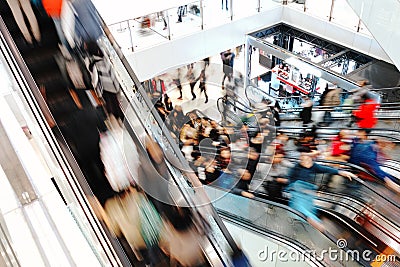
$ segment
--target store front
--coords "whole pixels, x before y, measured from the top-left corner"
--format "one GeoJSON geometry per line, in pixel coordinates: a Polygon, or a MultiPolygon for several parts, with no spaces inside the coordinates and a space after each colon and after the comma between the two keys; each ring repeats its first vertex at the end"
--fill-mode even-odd
{"type": "MultiPolygon", "coordinates": [[[[251,58],[256,50],[259,54],[259,64],[267,69],[265,73],[252,80],[255,84],[269,94],[277,97],[282,96],[295,96],[308,95],[317,100],[319,95],[324,91],[326,87],[335,84],[345,90],[351,90],[357,87],[358,80],[349,78],[364,67],[374,63],[374,59],[341,46],[322,39],[283,24],[279,24],[270,28],[261,30],[257,32],[249,34],[246,39],[246,56],[247,62],[251,62],[251,58]]],[[[246,74],[248,78],[253,77],[252,70],[255,66],[251,63],[246,65],[246,74]]]]}

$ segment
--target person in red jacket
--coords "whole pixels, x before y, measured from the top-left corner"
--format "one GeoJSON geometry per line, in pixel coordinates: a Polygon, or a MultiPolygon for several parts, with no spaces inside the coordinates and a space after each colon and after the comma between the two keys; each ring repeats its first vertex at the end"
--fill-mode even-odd
{"type": "Polygon", "coordinates": [[[42,0],[42,3],[43,7],[48,15],[53,18],[60,18],[61,14],[62,4],[63,4],[63,0],[42,0]]]}
{"type": "Polygon", "coordinates": [[[379,106],[379,104],[369,97],[367,93],[362,96],[363,101],[358,110],[354,111],[353,114],[355,116],[358,127],[361,128],[365,129],[369,131],[373,128],[374,128],[377,122],[377,118],[375,116],[375,112],[379,106]]]}

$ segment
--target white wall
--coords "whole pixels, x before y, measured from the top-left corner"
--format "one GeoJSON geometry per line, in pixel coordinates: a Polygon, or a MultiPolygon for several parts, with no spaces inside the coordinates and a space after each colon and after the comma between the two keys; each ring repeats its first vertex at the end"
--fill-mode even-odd
{"type": "Polygon", "coordinates": [[[400,2],[397,0],[382,0],[378,1],[370,0],[347,0],[348,3],[364,23],[370,32],[385,51],[396,66],[400,71],[400,54],[398,51],[398,43],[400,39],[400,2]]]}

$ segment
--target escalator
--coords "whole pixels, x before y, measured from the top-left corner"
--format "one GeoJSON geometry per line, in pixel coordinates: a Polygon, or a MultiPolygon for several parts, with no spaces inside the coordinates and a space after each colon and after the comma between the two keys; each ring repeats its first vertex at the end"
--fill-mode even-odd
{"type": "MultiPolygon", "coordinates": [[[[367,232],[382,240],[385,244],[398,252],[399,241],[397,236],[399,232],[399,223],[397,219],[399,215],[398,196],[386,188],[381,183],[365,181],[357,178],[355,181],[357,189],[353,186],[337,191],[328,192],[318,191],[318,201],[321,208],[339,214],[341,214],[354,224],[357,224],[369,230],[367,232]]],[[[230,113],[226,112],[227,115],[232,117],[230,121],[237,120],[237,114],[232,112],[230,113]]],[[[350,166],[352,169],[367,173],[367,171],[357,166],[350,166]]],[[[232,109],[234,103],[226,101],[224,102],[231,106],[228,110],[232,109]]],[[[298,158],[298,155],[296,154],[293,159],[298,158]]],[[[346,165],[342,163],[335,163],[337,164],[346,165]]],[[[263,183],[260,180],[257,184],[263,183]]],[[[317,185],[321,185],[320,180],[317,185]]],[[[246,111],[240,108],[242,112],[246,111]]],[[[258,186],[253,187],[258,188],[258,186]]]]}
{"type": "MultiPolygon", "coordinates": [[[[226,105],[225,110],[228,110],[228,112],[225,111],[228,119],[232,122],[236,121],[241,122],[240,118],[239,120],[240,113],[246,114],[246,113],[250,114],[257,113],[256,111],[248,113],[248,109],[244,109],[240,106],[236,107],[236,110],[239,110],[240,112],[230,112],[235,108],[235,102],[228,99],[223,102],[224,105],[226,105]]],[[[377,137],[385,138],[389,140],[394,143],[398,143],[400,141],[398,138],[398,131],[393,129],[373,129],[369,135],[377,137]],[[387,134],[390,133],[390,135],[387,134]]],[[[291,137],[298,137],[300,133],[304,132],[308,127],[279,127],[275,130],[278,132],[284,133],[291,137]]],[[[331,127],[318,127],[317,131],[319,138],[327,138],[331,139],[338,133],[338,129],[331,127]]],[[[362,168],[358,166],[353,165],[352,168],[361,172],[370,173],[362,168]]],[[[372,192],[365,193],[365,195],[370,195],[375,190],[383,191],[377,188],[371,189],[372,192]]],[[[218,108],[223,111],[222,104],[218,108]]],[[[297,153],[294,153],[293,157],[298,157],[297,153]]],[[[390,201],[388,202],[396,203],[396,201],[390,201]]],[[[397,198],[394,194],[392,197],[397,198]]],[[[359,184],[364,183],[363,181],[359,184]]],[[[346,127],[342,129],[347,129],[346,127]]],[[[374,184],[371,185],[374,187],[374,184]]],[[[390,196],[388,199],[390,200],[390,196]]]]}
{"type": "MultiPolygon", "coordinates": [[[[35,13],[39,19],[44,41],[40,44],[27,45],[24,41],[13,20],[11,13],[6,2],[2,0],[1,9],[1,23],[2,43],[8,48],[1,52],[6,53],[10,60],[8,64],[15,70],[14,75],[18,75],[23,82],[19,85],[21,90],[25,90],[24,98],[32,104],[31,108],[38,115],[37,119],[45,126],[41,129],[53,142],[58,154],[63,160],[61,169],[70,176],[66,179],[72,188],[60,188],[59,192],[63,200],[67,194],[74,199],[79,197],[79,202],[86,215],[91,223],[90,227],[103,247],[97,248],[106,251],[108,258],[108,264],[115,266],[127,266],[140,264],[130,257],[129,245],[122,239],[116,239],[108,229],[106,222],[102,220],[97,212],[99,207],[97,203],[90,201],[94,196],[98,197],[101,190],[111,192],[104,189],[105,183],[99,191],[94,190],[90,176],[80,162],[76,160],[80,155],[74,147],[74,143],[69,140],[71,128],[69,123],[71,119],[76,119],[74,114],[89,111],[98,115],[99,110],[93,108],[91,98],[86,90],[76,91],[73,95],[68,89],[68,85],[63,78],[63,74],[57,61],[62,56],[58,45],[59,41],[52,20],[35,8],[35,13]]],[[[125,124],[121,127],[124,131],[124,145],[135,145],[147,176],[136,177],[137,184],[145,186],[149,181],[142,181],[146,178],[154,177],[160,182],[165,181],[166,187],[161,188],[161,184],[154,190],[161,189],[170,202],[167,204],[193,207],[195,220],[201,229],[201,222],[208,224],[210,230],[206,234],[208,242],[204,245],[203,249],[209,265],[214,266],[232,266],[230,255],[237,253],[239,249],[210,204],[206,194],[202,193],[202,189],[197,187],[198,179],[193,174],[172,139],[168,130],[164,128],[161,120],[133,72],[127,63],[116,43],[104,36],[99,42],[112,58],[120,80],[123,86],[121,103],[124,108],[125,124]],[[178,169],[168,162],[164,164],[164,173],[160,174],[160,166],[152,164],[148,151],[148,139],[157,141],[166,156],[182,168],[178,169]]],[[[79,133],[79,128],[84,129],[89,126],[83,124],[89,120],[77,121],[76,132],[71,134],[80,134],[85,137],[83,132],[79,133]]],[[[111,196],[107,195],[103,200],[107,201],[111,196]]],[[[55,185],[61,182],[55,180],[55,185]]]]}
{"type": "MultiPolygon", "coordinates": [[[[245,93],[247,100],[253,108],[259,103],[260,103],[266,99],[278,102],[281,108],[281,119],[286,125],[290,123],[293,124],[293,121],[300,121],[299,113],[301,110],[300,104],[301,100],[299,96],[283,97],[277,97],[276,99],[263,90],[257,87],[248,85],[245,89],[245,93]]],[[[341,105],[340,107],[328,106],[321,106],[313,106],[313,121],[321,121],[325,111],[330,111],[334,122],[332,126],[335,127],[345,127],[349,121],[351,112],[357,109],[359,105],[341,105]]],[[[393,128],[397,126],[400,116],[398,111],[399,103],[395,102],[388,102],[386,101],[381,103],[379,109],[376,113],[376,115],[378,122],[377,128],[393,128]]],[[[375,94],[380,95],[382,100],[388,100],[388,93],[396,95],[396,88],[383,88],[381,89],[371,89],[375,94]]],[[[348,97],[349,92],[343,93],[344,97],[348,97]]]]}
{"type": "MultiPolygon", "coordinates": [[[[249,199],[234,195],[213,187],[208,187],[207,191],[215,200],[214,205],[219,213],[223,218],[227,216],[234,220],[238,221],[256,228],[260,231],[284,239],[288,242],[295,244],[309,252],[313,251],[316,259],[322,264],[326,266],[368,266],[373,260],[368,261],[361,257],[345,260],[344,255],[354,254],[362,255],[362,251],[371,251],[371,260],[387,247],[383,243],[376,238],[369,236],[365,236],[365,231],[358,229],[344,220],[338,215],[321,210],[319,215],[323,223],[326,227],[326,231],[323,234],[311,226],[305,219],[303,215],[295,211],[284,205],[258,198],[249,199]],[[343,255],[335,261],[327,255],[324,258],[323,251],[329,251],[337,249],[336,253],[343,255]],[[339,245],[344,239],[346,243],[346,246],[339,245]],[[353,252],[358,250],[358,254],[353,252]]],[[[253,239],[253,247],[261,246],[253,239]]],[[[259,251],[263,248],[255,250],[259,251]]]]}

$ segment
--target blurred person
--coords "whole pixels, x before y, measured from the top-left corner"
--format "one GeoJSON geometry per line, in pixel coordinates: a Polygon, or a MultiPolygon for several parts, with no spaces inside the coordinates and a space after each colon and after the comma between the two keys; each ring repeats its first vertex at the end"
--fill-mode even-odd
{"type": "Polygon", "coordinates": [[[179,6],[177,10],[178,19],[177,23],[181,23],[182,21],[182,17],[184,16],[185,10],[185,6],[179,6]]]}
{"type": "Polygon", "coordinates": [[[276,150],[280,149],[281,150],[285,153],[285,146],[286,146],[289,139],[289,137],[285,134],[279,133],[271,143],[271,145],[274,145],[276,150]]]}
{"type": "Polygon", "coordinates": [[[229,148],[222,148],[219,153],[218,162],[219,166],[222,171],[226,171],[228,169],[229,165],[231,162],[231,153],[229,148]]]}
{"type": "Polygon", "coordinates": [[[263,183],[263,187],[267,192],[269,197],[273,198],[278,200],[283,198],[282,194],[284,187],[286,187],[289,181],[287,177],[289,169],[295,166],[289,161],[284,158],[285,154],[284,150],[279,148],[275,150],[275,154],[273,156],[271,167],[269,171],[266,179],[263,183]]]}
{"type": "MultiPolygon", "coordinates": [[[[225,0],[225,7],[228,12],[228,0],[225,0]]],[[[224,8],[224,0],[221,0],[222,8],[223,10],[224,8]]]]}
{"type": "Polygon", "coordinates": [[[164,214],[165,231],[160,242],[160,246],[166,255],[168,255],[170,259],[170,264],[167,266],[194,267],[199,267],[208,266],[202,247],[205,243],[206,239],[205,233],[195,225],[193,212],[191,208],[178,206],[170,209],[170,211],[164,214]]]}
{"type": "Polygon", "coordinates": [[[370,80],[362,80],[357,82],[358,86],[358,87],[353,90],[352,91],[352,95],[351,97],[355,103],[363,102],[363,99],[362,99],[364,95],[368,95],[371,99],[371,95],[370,90],[372,87],[372,86],[369,81],[370,80]]]}
{"type": "Polygon", "coordinates": [[[98,96],[103,98],[105,102],[105,106],[108,113],[113,115],[117,120],[124,121],[124,114],[122,110],[121,105],[119,100],[122,88],[118,80],[115,72],[109,59],[108,55],[104,54],[99,45],[95,42],[85,42],[84,45],[89,56],[89,69],[92,73],[93,77],[97,77],[97,79],[93,79],[93,86],[98,94],[98,96]]]}
{"type": "Polygon", "coordinates": [[[220,53],[223,66],[223,71],[224,75],[222,81],[222,89],[224,89],[225,78],[226,79],[227,77],[229,81],[231,81],[233,77],[233,70],[235,54],[229,49],[230,50],[220,53]]]}
{"type": "Polygon", "coordinates": [[[125,237],[136,257],[140,261],[144,260],[145,264],[150,264],[150,260],[147,258],[143,258],[147,256],[146,249],[147,249],[146,244],[141,233],[141,223],[139,209],[136,195],[141,194],[135,188],[131,187],[123,193],[107,201],[105,205],[105,211],[107,215],[106,225],[117,238],[125,237]]]}
{"type": "Polygon", "coordinates": [[[155,104],[155,107],[163,122],[165,122],[168,115],[168,112],[165,107],[161,101],[162,100],[158,100],[155,104]]]}
{"type": "Polygon", "coordinates": [[[257,169],[257,164],[258,164],[260,159],[260,155],[258,151],[257,153],[257,150],[251,147],[250,147],[248,151],[247,159],[247,163],[246,168],[249,172],[251,176],[251,180],[252,179],[257,169]]]}
{"type": "Polygon", "coordinates": [[[164,80],[158,77],[154,77],[156,78],[151,79],[151,87],[153,91],[153,96],[159,98],[162,96],[164,96],[166,93],[166,89],[164,80]]]}
{"type": "Polygon", "coordinates": [[[203,59],[204,63],[204,69],[205,71],[206,67],[210,65],[210,57],[207,57],[203,59]]]}
{"type": "Polygon", "coordinates": [[[289,202],[289,206],[294,209],[297,210],[306,216],[308,222],[320,231],[324,230],[321,220],[316,215],[316,210],[314,204],[314,197],[317,186],[312,182],[316,174],[321,173],[328,173],[345,177],[349,179],[355,178],[357,176],[347,171],[343,171],[313,162],[313,156],[310,149],[306,147],[302,147],[297,150],[300,152],[300,160],[289,172],[288,176],[289,180],[289,186],[285,189],[289,191],[291,196],[289,202]]]}
{"type": "Polygon", "coordinates": [[[180,78],[181,74],[181,68],[178,68],[177,71],[176,75],[172,78],[172,83],[170,84],[175,84],[177,87],[179,91],[180,95],[177,99],[180,100],[182,100],[182,91],[181,76],[180,78]]]}
{"type": "Polygon", "coordinates": [[[162,11],[160,12],[159,12],[163,21],[164,25],[163,31],[164,30],[166,30],[168,26],[167,24],[166,17],[166,13],[165,15],[166,11],[162,11]]]}
{"type": "Polygon", "coordinates": [[[273,116],[274,122],[274,126],[279,127],[281,126],[281,123],[280,114],[279,114],[282,110],[279,104],[279,101],[275,101],[275,103],[273,107],[271,108],[273,116]]]}
{"type": "Polygon", "coordinates": [[[266,138],[263,132],[258,132],[257,131],[256,136],[250,138],[250,142],[249,143],[250,147],[254,148],[258,153],[260,153],[262,152],[263,144],[264,146],[264,141],[266,138]]]}
{"type": "MultiPolygon", "coordinates": [[[[154,205],[157,211],[161,213],[166,204],[172,202],[168,185],[171,178],[166,161],[164,152],[161,147],[154,138],[147,134],[143,138],[145,149],[144,151],[140,150],[139,155],[140,169],[139,167],[137,177],[133,177],[138,185],[146,192],[147,197],[154,205]]],[[[131,166],[138,163],[132,162],[131,166]]],[[[137,145],[139,148],[141,145],[137,145]]]]}
{"type": "Polygon", "coordinates": [[[376,110],[379,106],[379,104],[374,101],[368,94],[365,94],[361,96],[362,101],[363,101],[358,110],[354,111],[353,112],[354,117],[357,124],[359,128],[365,128],[368,133],[372,130],[371,129],[375,127],[377,123],[377,119],[375,115],[376,110]]]}
{"type": "MultiPolygon", "coordinates": [[[[64,3],[70,3],[73,8],[73,18],[75,19],[74,28],[74,36],[75,42],[79,47],[84,43],[97,42],[103,35],[103,30],[101,26],[102,24],[102,20],[99,16],[95,6],[92,1],[88,0],[79,0],[67,1],[63,0],[64,3]]],[[[53,19],[57,26],[58,22],[53,16],[53,19]]],[[[70,44],[72,48],[74,44],[70,44]]],[[[46,0],[49,1],[54,1],[52,0],[46,0]]]]}
{"type": "Polygon", "coordinates": [[[205,97],[206,99],[204,103],[206,103],[208,102],[208,98],[206,84],[206,78],[205,69],[203,69],[200,74],[196,81],[199,80],[199,82],[200,94],[204,92],[205,97]]]}
{"type": "Polygon", "coordinates": [[[194,92],[194,88],[197,82],[197,79],[195,78],[194,69],[193,65],[190,65],[187,72],[186,77],[189,82],[190,87],[192,96],[192,100],[196,99],[196,96],[194,92]]]}
{"type": "Polygon", "coordinates": [[[382,170],[381,166],[380,166],[378,161],[379,147],[376,141],[368,139],[367,131],[366,129],[362,129],[357,131],[357,136],[354,140],[350,152],[350,156],[349,163],[364,167],[373,174],[377,176],[377,178],[384,182],[386,186],[395,192],[400,193],[400,186],[395,182],[396,178],[382,170]]]}
{"type": "Polygon", "coordinates": [[[327,82],[325,85],[325,88],[323,92],[320,96],[319,101],[319,106],[324,106],[324,102],[327,94],[329,91],[329,86],[327,82]]]}
{"type": "Polygon", "coordinates": [[[209,133],[209,137],[214,141],[217,142],[219,140],[220,134],[220,127],[218,123],[214,120],[211,120],[210,125],[211,125],[211,129],[209,133]]]}
{"type": "Polygon", "coordinates": [[[33,38],[39,43],[40,43],[41,39],[41,35],[39,25],[36,16],[33,11],[30,0],[6,0],[10,8],[16,22],[19,28],[25,39],[29,44],[33,44],[33,38]],[[25,14],[29,25],[26,24],[24,17],[25,14]],[[33,35],[32,39],[30,31],[33,35]]]}
{"type": "Polygon", "coordinates": [[[101,159],[100,142],[100,133],[104,133],[108,130],[103,120],[99,117],[94,108],[77,109],[73,114],[70,115],[69,119],[62,131],[72,150],[77,161],[85,176],[87,182],[94,194],[97,198],[103,207],[107,199],[111,198],[116,194],[108,180],[105,173],[105,167],[101,159]]]}
{"type": "Polygon", "coordinates": [[[318,143],[316,131],[316,127],[315,124],[311,130],[307,130],[302,133],[295,143],[298,148],[303,147],[305,147],[311,150],[314,156],[315,156],[319,155],[320,151],[318,149],[318,143]]]}
{"type": "MultiPolygon", "coordinates": [[[[324,159],[332,161],[342,162],[346,162],[350,159],[351,142],[350,144],[351,139],[348,134],[346,130],[342,129],[332,140],[329,148],[324,155],[324,159]]],[[[331,188],[338,187],[338,176],[329,175],[324,176],[319,189],[324,190],[331,188]]],[[[341,164],[327,164],[330,166],[340,168],[341,164]]]]}
{"type": "Polygon", "coordinates": [[[350,157],[349,153],[350,153],[351,146],[350,145],[346,140],[348,140],[347,132],[348,131],[344,129],[340,130],[337,136],[332,139],[330,150],[325,158],[329,160],[340,161],[347,162],[350,157]]]}
{"type": "Polygon", "coordinates": [[[312,122],[311,117],[312,119],[312,113],[313,101],[308,97],[310,96],[303,96],[302,98],[303,102],[301,105],[302,109],[299,115],[303,122],[303,126],[304,126],[312,122]]]}
{"type": "Polygon", "coordinates": [[[249,198],[254,198],[254,193],[253,195],[250,191],[249,193],[249,188],[251,180],[252,177],[250,172],[246,169],[238,169],[236,172],[236,176],[239,178],[234,187],[231,191],[232,191],[232,193],[236,194],[249,198]]]}
{"type": "Polygon", "coordinates": [[[206,157],[206,159],[203,164],[205,167],[205,178],[206,176],[205,183],[207,184],[211,183],[218,179],[221,174],[221,171],[218,165],[218,163],[215,159],[210,157],[206,157]]]}
{"type": "Polygon", "coordinates": [[[244,150],[247,146],[247,142],[235,134],[236,135],[231,135],[231,144],[230,142],[229,146],[231,150],[232,151],[239,151],[239,152],[244,150]]]}
{"type": "Polygon", "coordinates": [[[164,94],[164,104],[165,108],[168,113],[172,111],[174,109],[172,103],[171,98],[167,95],[169,94],[164,94]]]}
{"type": "MultiPolygon", "coordinates": [[[[327,92],[322,102],[322,105],[325,106],[337,107],[341,105],[340,97],[341,89],[337,87],[328,87],[327,92]]],[[[332,122],[332,118],[331,111],[327,110],[324,114],[323,118],[322,125],[327,126],[329,126],[332,122]]]]}

